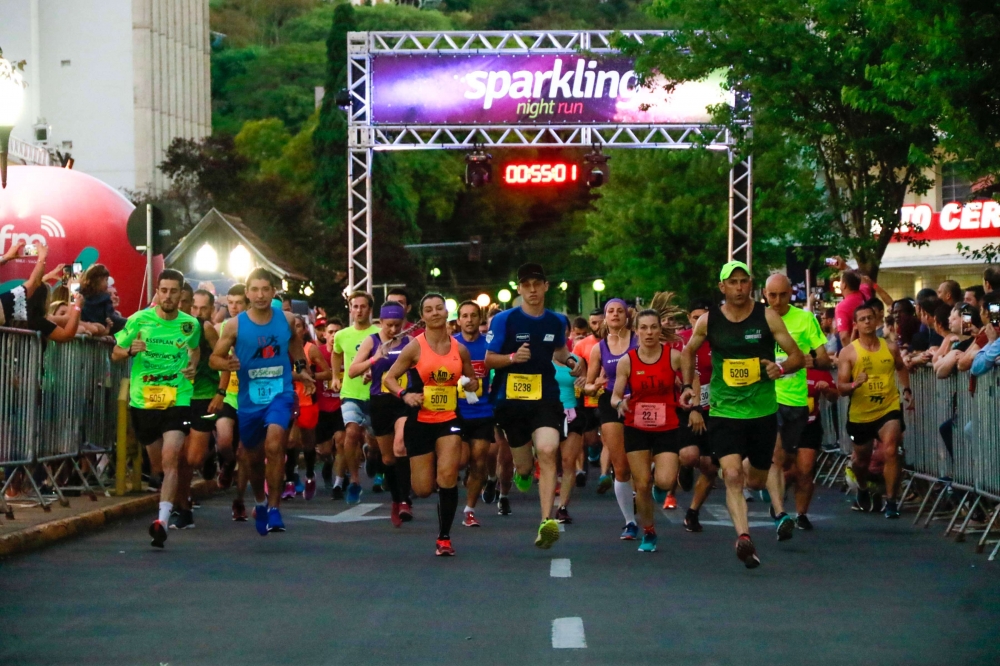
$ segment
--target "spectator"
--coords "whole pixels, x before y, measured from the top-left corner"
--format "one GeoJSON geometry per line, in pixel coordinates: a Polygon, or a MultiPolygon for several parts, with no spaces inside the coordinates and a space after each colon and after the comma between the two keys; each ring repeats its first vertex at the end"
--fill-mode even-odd
{"type": "Polygon", "coordinates": [[[937,297],[951,308],[962,301],[963,293],[959,283],[953,280],[946,280],[940,284],[936,292],[937,297]]]}
{"type": "Polygon", "coordinates": [[[893,332],[897,345],[908,352],[912,349],[912,340],[919,330],[920,322],[916,315],[915,308],[912,302],[908,299],[901,299],[894,302],[892,308],[892,322],[888,322],[893,328],[893,332]]]}
{"type": "MultiPolygon", "coordinates": [[[[940,379],[950,376],[958,366],[959,361],[968,350],[975,342],[975,337],[982,325],[979,311],[966,303],[960,303],[948,311],[947,325],[939,327],[943,330],[944,342],[939,349],[933,362],[933,366],[936,374],[940,379]]],[[[936,317],[937,322],[940,326],[941,313],[937,312],[936,317]]]]}
{"type": "Polygon", "coordinates": [[[573,320],[572,329],[572,336],[575,341],[582,340],[590,334],[590,328],[586,319],[582,317],[577,317],[573,320]]]}
{"type": "Polygon", "coordinates": [[[985,297],[985,289],[980,285],[973,285],[965,289],[964,296],[964,302],[969,304],[974,307],[977,311],[981,309],[984,297],[985,297]]]}
{"type": "Polygon", "coordinates": [[[994,368],[1000,355],[1000,342],[998,342],[997,317],[990,317],[989,305],[1000,305],[1000,290],[988,293],[985,299],[983,312],[986,316],[983,327],[986,343],[975,356],[970,368],[972,375],[977,377],[985,374],[994,368]]]}
{"type": "Polygon", "coordinates": [[[878,338],[885,338],[885,307],[882,301],[878,298],[872,298],[864,303],[864,306],[872,308],[875,314],[876,320],[876,334],[878,338]]]}
{"type": "MultiPolygon", "coordinates": [[[[61,326],[65,327],[70,323],[71,306],[69,301],[65,300],[54,300],[49,303],[47,320],[61,326]]],[[[108,334],[108,328],[103,325],[79,321],[76,334],[80,335],[103,336],[108,334]]],[[[77,297],[82,299],[82,295],[77,297]]]]}
{"type": "MultiPolygon", "coordinates": [[[[61,326],[46,318],[49,293],[47,288],[42,282],[48,250],[47,245],[36,245],[37,251],[36,263],[27,281],[8,292],[0,294],[0,325],[37,331],[45,338],[58,342],[68,341],[74,338],[77,332],[82,300],[78,295],[76,304],[69,310],[68,319],[65,326],[61,326]]],[[[19,255],[26,247],[25,241],[14,244],[0,259],[1,266],[19,255]]]]}
{"type": "Polygon", "coordinates": [[[844,270],[841,277],[841,292],[844,298],[835,308],[836,327],[842,347],[850,344],[854,325],[854,311],[872,297],[871,290],[867,289],[868,293],[863,293],[861,275],[854,270],[844,270]]]}
{"type": "Polygon", "coordinates": [[[111,295],[108,291],[110,274],[106,267],[101,264],[94,264],[86,270],[81,279],[79,292],[84,298],[83,311],[81,315],[81,321],[107,327],[108,331],[113,334],[122,329],[125,323],[125,319],[116,314],[111,295]]]}
{"type": "Polygon", "coordinates": [[[840,338],[836,331],[836,325],[835,308],[824,308],[819,316],[819,321],[822,331],[828,340],[825,346],[828,353],[832,356],[837,354],[841,349],[840,338]]]}
{"type": "Polygon", "coordinates": [[[115,314],[120,317],[122,316],[119,310],[120,306],[120,298],[118,291],[113,282],[113,278],[109,278],[108,291],[115,314]]]}
{"type": "Polygon", "coordinates": [[[983,288],[986,293],[991,293],[995,291],[1000,291],[1000,267],[991,265],[984,270],[983,281],[983,288]]]}
{"type": "Polygon", "coordinates": [[[934,312],[940,302],[935,291],[928,288],[918,292],[916,304],[916,311],[921,323],[920,330],[913,338],[911,346],[914,351],[926,351],[941,344],[941,337],[934,330],[934,312]]]}

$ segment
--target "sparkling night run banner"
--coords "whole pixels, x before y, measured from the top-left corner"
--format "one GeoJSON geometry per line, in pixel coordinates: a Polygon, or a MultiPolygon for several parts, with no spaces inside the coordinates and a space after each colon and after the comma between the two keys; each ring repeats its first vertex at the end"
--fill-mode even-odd
{"type": "Polygon", "coordinates": [[[663,81],[651,87],[639,87],[631,59],[619,57],[601,58],[572,55],[458,54],[426,54],[380,55],[371,58],[371,117],[374,124],[413,125],[624,124],[694,124],[710,122],[709,106],[732,102],[732,95],[722,88],[722,74],[715,75],[704,81],[681,83],[671,94],[663,91],[663,81]]]}

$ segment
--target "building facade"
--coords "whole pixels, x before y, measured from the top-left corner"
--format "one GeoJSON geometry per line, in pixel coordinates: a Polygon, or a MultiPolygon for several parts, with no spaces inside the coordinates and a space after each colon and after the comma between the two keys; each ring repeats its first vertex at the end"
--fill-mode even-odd
{"type": "Polygon", "coordinates": [[[9,61],[27,60],[24,76],[28,86],[21,121],[15,125],[12,136],[23,142],[71,154],[76,168],[118,189],[162,191],[169,184],[157,168],[174,137],[199,139],[211,133],[209,22],[209,0],[0,0],[0,46],[9,61]]]}

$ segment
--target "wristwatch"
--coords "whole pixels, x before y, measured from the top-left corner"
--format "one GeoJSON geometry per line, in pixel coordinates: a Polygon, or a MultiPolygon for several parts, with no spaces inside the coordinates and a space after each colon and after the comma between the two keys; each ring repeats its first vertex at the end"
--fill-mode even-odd
{"type": "Polygon", "coordinates": [[[223,388],[217,388],[217,395],[224,397],[227,395],[227,390],[223,388]]]}

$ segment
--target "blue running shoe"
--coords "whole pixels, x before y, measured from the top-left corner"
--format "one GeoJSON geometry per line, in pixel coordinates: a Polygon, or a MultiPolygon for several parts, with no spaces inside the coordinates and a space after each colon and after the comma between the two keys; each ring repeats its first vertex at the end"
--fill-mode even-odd
{"type": "Polygon", "coordinates": [[[759,496],[761,501],[769,504],[771,500],[770,495],[768,490],[764,489],[759,491],[759,496]]]}
{"type": "Polygon", "coordinates": [[[372,488],[372,493],[382,493],[384,490],[385,481],[384,480],[384,474],[379,473],[375,475],[372,488]]]}
{"type": "Polygon", "coordinates": [[[305,487],[304,483],[298,475],[296,475],[295,486],[295,493],[298,495],[304,495],[305,487]]]}
{"type": "Polygon", "coordinates": [[[350,505],[356,505],[360,504],[362,492],[361,484],[355,483],[351,483],[348,487],[346,498],[346,503],[350,505]]]}
{"type": "Polygon", "coordinates": [[[267,536],[268,532],[268,513],[266,505],[257,505],[254,510],[255,526],[258,532],[262,536],[267,536]]]}
{"type": "Polygon", "coordinates": [[[776,518],[776,525],[777,541],[783,541],[791,539],[794,533],[795,527],[795,522],[787,513],[783,512],[776,518]]]}
{"type": "Polygon", "coordinates": [[[666,499],[667,495],[667,491],[661,489],[655,484],[653,484],[652,491],[652,496],[654,501],[656,505],[662,506],[666,499]]]}
{"type": "Polygon", "coordinates": [[[278,508],[276,507],[268,508],[267,515],[267,532],[283,532],[286,530],[278,508]]]}
{"type": "Polygon", "coordinates": [[[626,524],[620,537],[621,540],[636,540],[638,536],[638,525],[634,522],[630,522],[626,524]]]}
{"type": "Polygon", "coordinates": [[[645,532],[643,536],[642,541],[638,549],[639,552],[655,552],[657,544],[657,535],[653,532],[645,532]]]}

